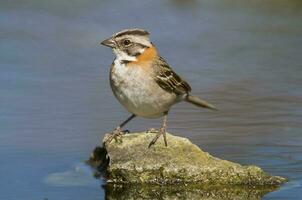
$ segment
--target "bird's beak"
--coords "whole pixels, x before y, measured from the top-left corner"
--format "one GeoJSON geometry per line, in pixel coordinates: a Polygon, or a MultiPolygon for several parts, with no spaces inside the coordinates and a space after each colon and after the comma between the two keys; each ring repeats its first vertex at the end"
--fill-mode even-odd
{"type": "Polygon", "coordinates": [[[105,40],[100,43],[101,44],[105,46],[107,46],[113,48],[116,46],[116,45],[115,41],[111,38],[109,38],[105,40]]]}

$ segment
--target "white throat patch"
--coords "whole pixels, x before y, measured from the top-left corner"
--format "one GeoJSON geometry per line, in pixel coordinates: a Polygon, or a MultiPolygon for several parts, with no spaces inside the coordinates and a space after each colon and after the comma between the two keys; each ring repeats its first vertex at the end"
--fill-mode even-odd
{"type": "Polygon", "coordinates": [[[116,56],[116,60],[119,61],[124,61],[122,60],[131,61],[137,61],[136,57],[134,56],[130,56],[126,53],[117,49],[113,49],[113,51],[116,56]]]}

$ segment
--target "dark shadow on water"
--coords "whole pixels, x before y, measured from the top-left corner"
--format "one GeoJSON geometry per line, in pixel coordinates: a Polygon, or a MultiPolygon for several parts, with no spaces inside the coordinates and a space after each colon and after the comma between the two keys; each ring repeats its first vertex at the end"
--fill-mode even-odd
{"type": "Polygon", "coordinates": [[[206,200],[220,200],[224,199],[251,200],[255,200],[260,199],[266,194],[278,188],[259,188],[237,187],[202,187],[198,185],[168,185],[164,186],[158,185],[118,185],[110,183],[104,186],[105,192],[105,200],[122,199],[175,199],[206,200]]]}

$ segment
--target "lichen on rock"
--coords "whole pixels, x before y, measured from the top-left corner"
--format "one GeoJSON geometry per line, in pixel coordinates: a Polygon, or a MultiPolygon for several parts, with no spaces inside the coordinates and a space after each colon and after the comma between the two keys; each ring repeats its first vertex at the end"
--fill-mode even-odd
{"type": "Polygon", "coordinates": [[[209,153],[205,152],[185,138],[174,136],[167,133],[168,148],[165,146],[162,140],[158,140],[156,144],[150,148],[147,147],[149,143],[155,135],[154,133],[134,133],[123,135],[120,142],[112,141],[110,143],[96,149],[89,160],[90,164],[104,173],[108,182],[116,184],[134,183],[137,184],[181,184],[213,185],[237,185],[257,187],[269,186],[267,187],[277,186],[285,182],[287,179],[277,176],[271,176],[258,167],[254,166],[243,166],[239,164],[213,157],[209,153]]]}

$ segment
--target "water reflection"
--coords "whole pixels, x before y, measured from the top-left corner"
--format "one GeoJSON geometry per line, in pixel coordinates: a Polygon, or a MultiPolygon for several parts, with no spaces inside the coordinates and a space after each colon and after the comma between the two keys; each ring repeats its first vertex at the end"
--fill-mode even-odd
{"type": "Polygon", "coordinates": [[[105,186],[105,200],[112,200],[125,199],[125,200],[132,199],[155,199],[176,200],[181,199],[196,200],[221,200],[225,199],[248,200],[259,200],[267,193],[275,189],[273,188],[255,188],[225,187],[221,187],[217,188],[213,187],[209,188],[197,186],[181,185],[164,186],[154,185],[145,186],[139,185],[134,186],[128,185],[114,185],[110,184],[105,186]]]}

